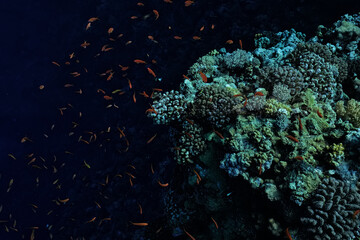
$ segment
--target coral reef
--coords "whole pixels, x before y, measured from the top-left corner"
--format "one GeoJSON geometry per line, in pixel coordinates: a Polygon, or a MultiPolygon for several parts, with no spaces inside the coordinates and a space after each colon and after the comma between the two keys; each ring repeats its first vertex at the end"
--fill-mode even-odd
{"type": "MultiPolygon", "coordinates": [[[[354,184],[360,177],[360,106],[359,97],[360,81],[357,77],[360,72],[358,65],[360,61],[360,15],[346,15],[331,27],[318,26],[317,35],[306,41],[305,35],[293,29],[277,33],[266,33],[256,34],[254,51],[236,50],[228,53],[225,49],[215,50],[204,56],[191,66],[179,90],[156,94],[152,109],[148,115],[153,118],[155,124],[165,124],[171,127],[174,157],[187,180],[180,187],[189,197],[178,207],[189,214],[187,220],[177,224],[176,228],[196,222],[202,222],[201,227],[208,230],[207,235],[203,233],[199,239],[256,239],[251,235],[255,232],[263,237],[273,236],[276,240],[282,235],[288,234],[297,239],[352,239],[359,234],[358,210],[360,198],[358,189],[354,184]],[[222,227],[215,231],[213,218],[217,219],[222,227]],[[234,216],[234,208],[238,215],[234,216]],[[250,229],[245,234],[244,229],[250,229]]],[[[169,218],[173,220],[173,213],[169,213],[169,218]]]]}

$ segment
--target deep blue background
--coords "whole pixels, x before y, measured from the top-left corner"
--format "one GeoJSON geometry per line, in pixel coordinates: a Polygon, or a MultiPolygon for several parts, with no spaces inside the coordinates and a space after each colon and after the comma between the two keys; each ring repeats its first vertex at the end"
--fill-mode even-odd
{"type": "MultiPolygon", "coordinates": [[[[251,49],[253,35],[262,31],[280,31],[292,27],[311,36],[318,24],[329,25],[345,13],[354,13],[360,9],[356,1],[279,1],[199,1],[193,6],[185,8],[181,0],[169,5],[161,1],[144,1],[145,7],[137,7],[135,1],[88,0],[22,1],[2,0],[0,4],[0,51],[1,55],[0,88],[0,174],[0,203],[3,207],[0,220],[7,220],[10,212],[27,239],[32,231],[26,227],[39,226],[40,239],[47,239],[46,224],[54,224],[56,229],[66,226],[68,235],[85,236],[120,236],[125,239],[134,234],[134,228],[128,225],[128,221],[150,221],[158,219],[162,215],[161,200],[163,190],[155,183],[159,178],[171,183],[171,174],[175,165],[171,163],[166,128],[154,127],[144,114],[148,105],[147,101],[139,96],[137,104],[132,103],[132,89],[128,88],[127,81],[119,75],[109,83],[98,77],[97,73],[121,64],[130,66],[129,75],[137,92],[159,86],[165,90],[175,89],[182,80],[181,76],[196,59],[212,49],[223,47],[226,40],[233,39],[235,43],[241,38],[246,49],[251,49]],[[101,131],[108,127],[125,126],[131,145],[128,153],[116,153],[116,148],[123,148],[124,142],[116,134],[101,138],[107,149],[81,144],[67,136],[74,121],[82,121],[77,134],[83,135],[85,130],[101,131]],[[66,83],[75,81],[68,73],[77,69],[69,67],[56,68],[50,61],[65,62],[73,50],[81,61],[81,65],[89,68],[89,76],[78,79],[77,86],[85,92],[80,96],[61,87],[66,83]],[[106,42],[107,30],[112,25],[117,33],[123,32],[126,39],[135,42],[127,47],[123,45],[107,56],[96,60],[92,57],[97,52],[95,46],[100,47],[106,42]],[[65,161],[67,166],[54,175],[51,171],[38,170],[26,165],[29,160],[24,156],[33,152],[51,162],[55,154],[59,160],[55,163],[48,163],[58,167],[65,161]],[[130,170],[127,164],[136,165],[137,184],[131,189],[127,178],[106,188],[99,188],[97,184],[107,176],[130,170]],[[127,92],[123,97],[115,100],[120,110],[104,109],[107,104],[96,92],[97,87],[108,91],[120,88],[127,92]],[[105,217],[110,216],[118,222],[103,228],[96,233],[84,224],[95,215],[105,217]],[[142,66],[136,65],[131,61],[136,58],[150,60],[155,59],[158,64],[147,64],[164,80],[160,83],[155,82],[142,66]],[[94,207],[94,200],[100,201],[99,192],[110,197],[101,211],[94,207]],[[97,15],[102,20],[95,24],[93,30],[85,32],[86,20],[97,15]],[[56,109],[68,103],[74,104],[76,111],[68,110],[62,118],[56,109]],[[51,200],[69,197],[72,203],[58,208],[51,200]],[[131,15],[143,16],[150,13],[150,20],[129,20],[131,15]],[[85,51],[78,46],[87,39],[94,47],[85,51]],[[141,202],[144,210],[143,216],[137,218],[137,202],[141,202]],[[59,178],[63,184],[61,190],[56,190],[52,182],[59,178]],[[154,163],[157,173],[153,177],[149,172],[149,164],[154,163]],[[71,178],[74,173],[86,179],[72,183],[71,178]],[[21,144],[20,139],[26,135],[35,142],[21,144]],[[149,146],[145,141],[158,132],[156,140],[149,146]],[[15,179],[12,191],[6,192],[10,178],[15,179]],[[40,206],[36,214],[31,211],[30,202],[40,206]],[[84,159],[93,166],[89,171],[82,166],[84,159]],[[155,22],[152,12],[156,8],[161,17],[155,22]],[[174,41],[172,35],[183,35],[183,41],[174,41]],[[155,44],[146,38],[151,34],[160,44],[155,44]],[[204,40],[192,41],[193,35],[200,35],[204,40]],[[49,209],[54,209],[55,215],[46,216],[49,209]],[[7,157],[8,152],[14,154],[18,160],[7,157]],[[74,157],[63,153],[67,150],[74,152],[74,157]],[[81,120],[77,117],[80,110],[85,115],[81,120]],[[35,179],[40,175],[40,184],[37,188],[35,179]],[[214,31],[208,30],[211,24],[217,25],[214,31]],[[50,139],[43,138],[43,133],[50,134],[50,139]],[[53,133],[49,129],[52,124],[56,125],[53,133]],[[198,32],[204,24],[207,30],[198,32]],[[46,86],[44,90],[37,88],[42,84],[46,86]],[[70,218],[77,219],[71,223],[70,218]],[[167,26],[172,26],[171,32],[167,26]],[[111,139],[109,144],[106,139],[111,139]]],[[[19,233],[6,233],[0,225],[0,239],[19,239],[19,233]]],[[[61,239],[58,231],[54,230],[55,239],[61,239]]],[[[239,46],[227,46],[229,52],[239,46]]]]}

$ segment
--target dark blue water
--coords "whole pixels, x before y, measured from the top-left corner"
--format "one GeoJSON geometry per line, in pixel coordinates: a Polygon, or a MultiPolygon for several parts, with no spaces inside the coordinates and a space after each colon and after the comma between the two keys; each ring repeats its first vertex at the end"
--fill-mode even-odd
{"type": "MultiPolygon", "coordinates": [[[[158,180],[171,183],[177,170],[171,156],[167,128],[154,126],[144,113],[151,102],[137,93],[144,90],[149,94],[154,87],[166,90],[175,89],[182,80],[182,76],[197,58],[216,48],[223,48],[227,39],[242,40],[245,50],[253,47],[253,35],[263,31],[279,31],[291,28],[311,35],[319,24],[328,25],[346,13],[354,13],[360,9],[353,1],[332,2],[324,1],[275,1],[198,1],[191,7],[184,7],[183,1],[175,1],[171,4],[158,0],[143,1],[144,6],[137,6],[135,1],[95,0],[16,1],[4,0],[0,3],[1,36],[0,43],[1,62],[0,81],[0,156],[1,162],[0,203],[3,207],[0,219],[8,222],[0,223],[0,239],[30,239],[32,228],[36,226],[35,239],[49,239],[49,232],[55,239],[140,239],[143,230],[130,225],[128,221],[153,223],[154,232],[162,226],[163,216],[163,196],[166,190],[157,185],[158,180]],[[106,102],[98,88],[109,94],[116,89],[122,89],[124,94],[106,102]],[[134,63],[133,59],[143,59],[162,81],[157,83],[143,65],[134,63]],[[108,44],[115,49],[94,58],[104,44],[108,44]],[[114,78],[109,81],[98,75],[113,68],[114,78]],[[89,17],[99,17],[89,30],[84,31],[89,17]],[[114,42],[110,41],[107,31],[111,27],[115,28],[110,37],[123,36],[114,42]],[[125,172],[135,175],[132,188],[125,172]],[[123,129],[130,145],[119,134],[117,127],[123,129]],[[85,40],[92,44],[85,49],[79,46],[85,40]],[[119,65],[130,66],[126,73],[120,70],[119,65]],[[146,144],[147,140],[157,133],[157,137],[150,144],[146,144]],[[77,71],[82,74],[75,78],[68,73],[77,71]],[[160,13],[159,19],[155,20],[153,8],[160,13]],[[90,140],[91,132],[97,135],[96,141],[90,140]],[[191,39],[194,35],[202,37],[198,42],[191,39]],[[11,189],[7,192],[10,179],[14,179],[11,189]],[[182,36],[183,40],[173,40],[174,35],[182,36]],[[138,203],[142,205],[143,215],[139,214],[138,203]],[[148,35],[153,36],[158,43],[148,40],[148,35]],[[66,83],[72,83],[74,87],[64,88],[66,83]],[[32,141],[19,142],[25,136],[32,141]],[[72,60],[68,57],[73,51],[76,55],[72,60]],[[154,166],[155,174],[151,174],[150,164],[154,166]],[[131,80],[133,86],[130,90],[127,78],[131,80]],[[58,200],[70,199],[65,205],[58,200]],[[115,103],[119,108],[105,106],[115,103]],[[138,16],[139,19],[130,20],[130,16],[138,16]],[[91,144],[78,140],[80,136],[91,144]],[[58,62],[62,67],[55,66],[52,61],[58,62]],[[66,108],[61,116],[59,108],[66,108]],[[9,152],[15,156],[16,160],[9,157],[9,152]],[[215,30],[210,29],[211,24],[215,24],[215,30]],[[133,102],[133,92],[138,100],[133,102]],[[95,217],[97,221],[86,223],[95,217]],[[205,31],[198,30],[205,25],[205,31]],[[41,91],[39,85],[45,85],[41,91]],[[28,164],[35,157],[35,162],[28,164]],[[82,94],[77,93],[81,88],[82,94]]],[[[227,47],[228,51],[240,47],[235,44],[227,47]]],[[[163,239],[169,239],[172,234],[163,233],[163,239]]]]}

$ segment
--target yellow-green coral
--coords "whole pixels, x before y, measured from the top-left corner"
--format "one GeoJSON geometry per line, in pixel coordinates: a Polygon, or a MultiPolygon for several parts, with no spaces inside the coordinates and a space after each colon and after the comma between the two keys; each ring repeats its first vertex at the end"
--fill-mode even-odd
{"type": "Polygon", "coordinates": [[[336,144],[334,143],[330,146],[326,146],[326,149],[329,150],[329,159],[328,159],[330,164],[336,167],[340,165],[341,163],[345,158],[344,149],[345,151],[345,149],[342,143],[336,144]]]}
{"type": "Polygon", "coordinates": [[[340,117],[348,121],[353,124],[353,126],[357,128],[360,127],[360,102],[355,100],[356,99],[352,99],[347,102],[346,107],[344,101],[338,101],[336,104],[336,112],[338,115],[340,117]]]}
{"type": "Polygon", "coordinates": [[[279,109],[284,109],[287,113],[287,115],[289,115],[291,111],[291,109],[289,105],[285,104],[280,102],[275,99],[267,99],[264,110],[265,110],[265,113],[271,116],[274,116],[278,114],[279,109]]]}

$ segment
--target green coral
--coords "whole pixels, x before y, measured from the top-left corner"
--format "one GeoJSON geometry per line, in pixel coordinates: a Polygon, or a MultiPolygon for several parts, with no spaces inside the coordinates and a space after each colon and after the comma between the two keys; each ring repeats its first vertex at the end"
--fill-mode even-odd
{"type": "Polygon", "coordinates": [[[291,112],[291,108],[289,105],[282,103],[277,100],[273,98],[270,99],[267,99],[264,110],[265,110],[265,113],[270,116],[275,116],[280,113],[278,111],[283,112],[287,115],[289,115],[291,112]]]}
{"type": "Polygon", "coordinates": [[[326,146],[326,148],[329,152],[329,163],[333,166],[338,167],[345,159],[345,155],[344,151],[345,149],[342,143],[337,143],[339,144],[333,143],[332,145],[328,146],[326,146]]]}
{"type": "Polygon", "coordinates": [[[344,101],[338,101],[335,108],[337,113],[339,117],[343,118],[343,119],[348,121],[353,124],[354,127],[359,128],[360,126],[360,102],[354,99],[350,99],[346,104],[346,107],[344,101]]]}

